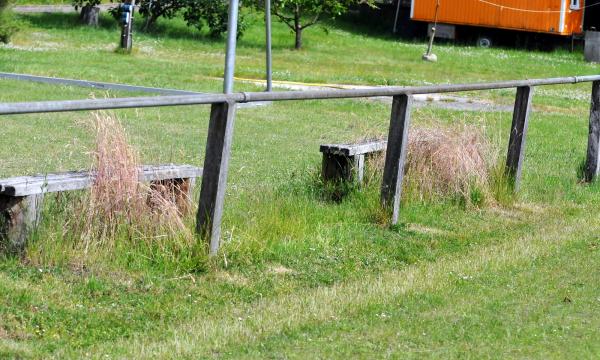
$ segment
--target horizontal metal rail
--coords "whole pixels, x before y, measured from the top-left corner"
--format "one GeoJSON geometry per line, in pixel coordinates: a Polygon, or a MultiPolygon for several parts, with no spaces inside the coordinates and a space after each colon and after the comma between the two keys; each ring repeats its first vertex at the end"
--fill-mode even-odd
{"type": "Polygon", "coordinates": [[[535,86],[569,84],[573,84],[585,82],[600,81],[600,75],[589,75],[585,76],[579,76],[556,78],[506,81],[485,83],[458,84],[400,87],[380,87],[344,90],[338,89],[299,91],[265,92],[247,92],[228,94],[183,95],[144,97],[118,98],[34,102],[0,103],[0,115],[96,110],[153,107],[231,103],[242,103],[272,101],[307,100],[341,99],[424,94],[443,93],[504,89],[515,88],[527,86],[535,86]]]}
{"type": "Polygon", "coordinates": [[[202,93],[189,91],[139,86],[114,83],[100,82],[51,77],[12,73],[0,72],[0,78],[5,79],[43,83],[57,85],[62,85],[83,87],[104,90],[131,91],[153,93],[165,95],[197,95],[202,93]]]}

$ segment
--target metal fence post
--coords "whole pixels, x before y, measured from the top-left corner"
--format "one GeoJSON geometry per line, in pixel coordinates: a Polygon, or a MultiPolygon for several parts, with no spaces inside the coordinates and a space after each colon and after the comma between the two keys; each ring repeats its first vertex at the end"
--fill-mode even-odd
{"type": "Polygon", "coordinates": [[[412,95],[400,95],[393,98],[392,110],[389,131],[384,172],[381,193],[381,201],[382,207],[388,211],[392,208],[392,226],[398,223],[403,178],[408,142],[408,135],[410,120],[411,107],[413,98],[412,95]]]}
{"type": "Polygon", "coordinates": [[[229,94],[233,92],[233,81],[235,69],[236,51],[238,28],[239,0],[230,0],[229,5],[227,39],[226,56],[224,78],[224,93],[229,94]]]}
{"type": "Polygon", "coordinates": [[[199,208],[198,207],[196,230],[210,245],[210,256],[215,255],[219,249],[220,243],[221,224],[231,149],[235,117],[236,103],[226,103],[212,104],[207,140],[202,180],[199,208]]]}
{"type": "Polygon", "coordinates": [[[600,81],[594,81],[592,85],[591,108],[589,122],[589,132],[585,172],[585,180],[590,182],[596,179],[600,172],[600,81]]]}
{"type": "Polygon", "coordinates": [[[519,188],[524,156],[526,137],[531,109],[533,93],[533,87],[529,86],[523,86],[517,88],[510,136],[507,155],[506,168],[506,173],[512,183],[515,193],[519,188]]]}
{"type": "Polygon", "coordinates": [[[272,31],[271,8],[271,0],[265,0],[265,15],[266,37],[266,76],[267,86],[266,91],[271,92],[272,90],[272,36],[272,31]]]}

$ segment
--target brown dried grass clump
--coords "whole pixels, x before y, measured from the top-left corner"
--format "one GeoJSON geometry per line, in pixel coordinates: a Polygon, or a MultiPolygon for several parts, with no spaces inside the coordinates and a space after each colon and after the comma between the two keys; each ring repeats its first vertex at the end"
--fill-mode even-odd
{"type": "Polygon", "coordinates": [[[468,126],[463,126],[459,128],[416,128],[410,132],[407,162],[407,173],[408,189],[413,188],[421,199],[439,196],[457,196],[470,202],[474,191],[488,193],[492,163],[494,158],[492,149],[490,144],[478,129],[468,126]]]}
{"type": "MultiPolygon", "coordinates": [[[[409,140],[404,179],[403,193],[405,198],[421,200],[430,200],[438,198],[452,198],[459,199],[468,203],[476,203],[493,201],[491,186],[497,154],[492,145],[485,137],[481,130],[472,126],[462,125],[457,127],[430,127],[424,128],[412,127],[409,132],[409,140]]],[[[376,162],[378,168],[383,169],[384,156],[376,162]]]]}
{"type": "Polygon", "coordinates": [[[174,200],[173,189],[159,184],[150,186],[139,181],[139,162],[137,153],[129,144],[125,131],[116,116],[102,112],[94,112],[90,124],[95,136],[95,149],[93,153],[96,176],[91,188],[89,198],[83,203],[83,216],[78,226],[83,239],[86,251],[91,247],[105,247],[114,248],[115,242],[125,234],[129,240],[140,240],[149,243],[165,238],[182,238],[191,243],[192,236],[184,221],[185,212],[189,207],[179,207],[174,200]]]}

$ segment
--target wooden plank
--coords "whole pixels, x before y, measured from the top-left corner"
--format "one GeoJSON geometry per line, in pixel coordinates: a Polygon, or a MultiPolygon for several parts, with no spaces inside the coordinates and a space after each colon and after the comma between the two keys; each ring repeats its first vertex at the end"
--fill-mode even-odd
{"type": "Polygon", "coordinates": [[[522,167],[524,156],[526,137],[531,109],[533,93],[533,87],[527,86],[517,88],[514,110],[508,149],[506,165],[506,172],[509,177],[515,192],[518,191],[522,171],[522,167]]]}
{"type": "Polygon", "coordinates": [[[377,140],[363,143],[353,144],[325,144],[320,146],[320,152],[324,153],[328,153],[337,155],[352,156],[364,154],[374,152],[379,152],[385,150],[387,144],[387,140],[377,140]]]}
{"type": "Polygon", "coordinates": [[[413,99],[411,95],[394,96],[392,107],[385,164],[381,194],[381,201],[382,207],[388,211],[391,207],[392,216],[391,222],[393,226],[398,223],[400,203],[402,190],[402,185],[408,142],[408,135],[410,123],[411,107],[413,99]]]}
{"type": "Polygon", "coordinates": [[[197,215],[197,231],[209,244],[209,252],[212,257],[217,253],[220,243],[221,224],[231,149],[235,119],[236,103],[219,103],[212,105],[208,133],[204,164],[204,174],[202,180],[199,208],[197,215]]]}
{"type": "Polygon", "coordinates": [[[173,179],[199,178],[203,176],[203,169],[201,168],[189,165],[179,165],[171,164],[169,165],[162,165],[156,166],[148,165],[141,167],[139,180],[145,182],[173,179]]]}
{"type": "Polygon", "coordinates": [[[600,81],[595,81],[592,85],[592,89],[591,106],[589,122],[589,131],[587,153],[585,169],[585,180],[590,182],[596,179],[600,172],[600,81]]]}
{"type": "MultiPolygon", "coordinates": [[[[0,194],[11,196],[27,196],[37,194],[85,189],[90,187],[96,175],[94,171],[81,171],[77,172],[69,172],[32,176],[27,176],[4,179],[0,179],[0,194]]],[[[171,165],[160,165],[156,166],[148,165],[140,167],[139,181],[146,182],[173,179],[181,179],[201,177],[203,169],[188,165],[171,165]]]]}

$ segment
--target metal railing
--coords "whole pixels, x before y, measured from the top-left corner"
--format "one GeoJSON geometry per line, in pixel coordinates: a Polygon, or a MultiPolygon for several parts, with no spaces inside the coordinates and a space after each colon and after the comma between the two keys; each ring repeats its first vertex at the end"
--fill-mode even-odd
{"type": "Polygon", "coordinates": [[[272,101],[342,99],[376,97],[393,97],[383,180],[381,190],[381,204],[391,215],[392,225],[398,222],[401,195],[413,95],[517,88],[507,156],[506,169],[516,192],[518,190],[523,161],[525,143],[534,87],[539,86],[593,82],[589,125],[589,133],[585,174],[586,180],[590,181],[597,177],[600,169],[600,75],[555,78],[507,81],[483,83],[438,85],[411,87],[382,87],[346,90],[333,89],[329,90],[267,92],[244,92],[225,94],[180,95],[103,99],[6,103],[0,103],[0,115],[136,108],[212,104],[204,162],[204,169],[197,220],[197,232],[209,243],[211,256],[219,250],[222,215],[237,103],[272,101]]]}

